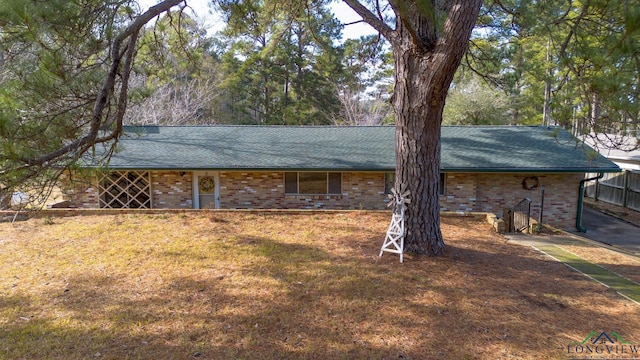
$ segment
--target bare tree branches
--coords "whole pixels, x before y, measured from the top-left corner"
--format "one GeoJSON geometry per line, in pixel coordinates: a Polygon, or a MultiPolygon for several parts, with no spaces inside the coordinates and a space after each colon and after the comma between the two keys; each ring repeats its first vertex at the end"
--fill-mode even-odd
{"type": "Polygon", "coordinates": [[[77,158],[96,144],[109,141],[117,138],[121,132],[122,126],[122,121],[126,108],[126,99],[128,91],[128,81],[132,68],[135,46],[139,32],[150,20],[164,12],[183,2],[183,0],[166,0],[148,9],[115,38],[110,50],[110,67],[94,105],[89,133],[83,137],[51,153],[33,159],[24,159],[26,166],[39,166],[74,151],[78,151],[77,158]],[[116,82],[119,76],[122,80],[122,85],[119,90],[116,115],[112,122],[116,124],[116,128],[109,134],[98,138],[98,132],[108,119],[105,118],[105,108],[112,101],[116,82]],[[120,66],[124,58],[124,68],[120,66]]]}
{"type": "Polygon", "coordinates": [[[391,117],[393,110],[389,103],[389,100],[378,94],[378,97],[363,99],[360,95],[364,91],[354,91],[347,86],[340,90],[337,85],[338,97],[342,106],[339,115],[333,119],[334,125],[347,126],[366,126],[381,125],[391,117]]]}
{"type": "Polygon", "coordinates": [[[212,101],[220,94],[219,83],[210,77],[205,78],[197,78],[186,81],[174,81],[157,87],[151,96],[138,103],[128,106],[125,124],[134,125],[213,125],[216,121],[212,113],[212,101]]]}

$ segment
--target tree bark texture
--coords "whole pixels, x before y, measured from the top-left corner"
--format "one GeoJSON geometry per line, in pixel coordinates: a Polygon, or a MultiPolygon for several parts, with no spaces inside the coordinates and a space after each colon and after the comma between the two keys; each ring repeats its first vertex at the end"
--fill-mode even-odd
{"type": "MultiPolygon", "coordinates": [[[[481,5],[481,0],[461,0],[451,2],[443,7],[447,15],[446,19],[442,25],[434,27],[426,13],[421,19],[418,10],[413,9],[408,19],[399,19],[392,44],[395,57],[395,71],[396,81],[392,100],[396,119],[396,188],[404,187],[410,191],[411,202],[406,213],[406,230],[405,247],[408,252],[427,255],[441,255],[445,249],[440,226],[439,186],[442,115],[449,86],[464,54],[481,5]]],[[[398,18],[403,14],[398,12],[398,18]]]]}

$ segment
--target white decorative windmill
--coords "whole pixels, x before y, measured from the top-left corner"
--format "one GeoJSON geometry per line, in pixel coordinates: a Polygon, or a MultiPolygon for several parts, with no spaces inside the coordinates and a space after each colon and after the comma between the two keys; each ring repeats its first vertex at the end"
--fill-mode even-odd
{"type": "Polygon", "coordinates": [[[405,213],[407,206],[410,202],[410,193],[403,184],[400,188],[400,190],[392,189],[389,195],[390,200],[387,207],[393,207],[392,219],[379,255],[382,256],[384,252],[396,253],[400,255],[400,262],[403,262],[404,243],[405,233],[405,213]]]}

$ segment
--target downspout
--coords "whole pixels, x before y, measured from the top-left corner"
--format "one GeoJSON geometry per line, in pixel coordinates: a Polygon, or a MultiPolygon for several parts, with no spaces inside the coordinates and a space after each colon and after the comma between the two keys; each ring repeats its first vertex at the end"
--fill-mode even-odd
{"type": "Polygon", "coordinates": [[[586,233],[587,229],[582,226],[582,216],[583,204],[584,188],[584,184],[589,181],[601,179],[604,177],[604,173],[600,172],[596,177],[580,180],[579,191],[577,211],[576,222],[576,227],[579,232],[586,233]]]}

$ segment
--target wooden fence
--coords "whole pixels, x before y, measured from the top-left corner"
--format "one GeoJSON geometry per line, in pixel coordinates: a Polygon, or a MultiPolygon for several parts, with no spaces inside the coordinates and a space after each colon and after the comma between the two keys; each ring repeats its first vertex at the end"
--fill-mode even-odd
{"type": "MultiPolygon", "coordinates": [[[[625,171],[620,173],[605,173],[604,178],[587,183],[585,187],[585,192],[586,196],[593,198],[598,201],[602,201],[634,210],[640,211],[640,171],[625,171]]],[[[588,174],[588,177],[594,177],[598,174],[588,174]]]]}

